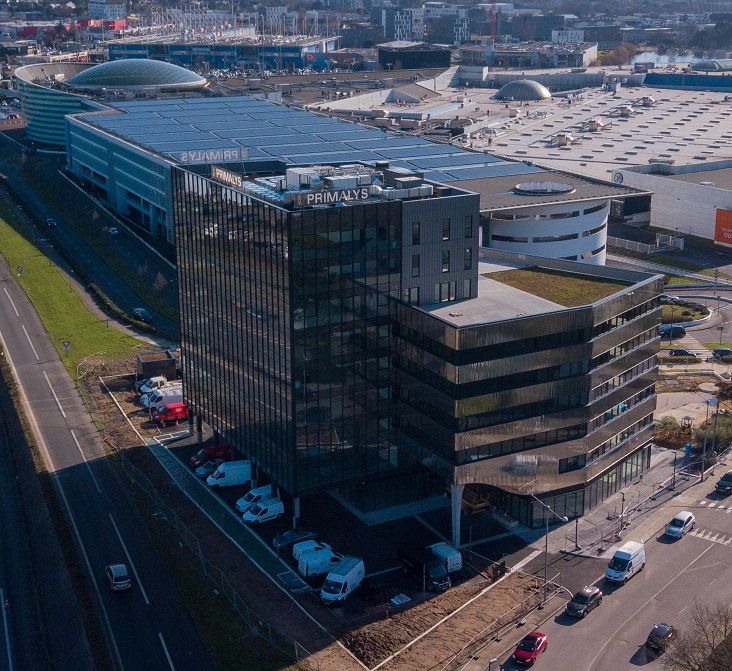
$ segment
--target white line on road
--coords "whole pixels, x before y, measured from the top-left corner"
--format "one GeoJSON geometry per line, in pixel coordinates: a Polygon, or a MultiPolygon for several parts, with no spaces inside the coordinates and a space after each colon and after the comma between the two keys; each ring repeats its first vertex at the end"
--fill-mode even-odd
{"type": "Polygon", "coordinates": [[[98,492],[101,494],[101,490],[99,485],[83,452],[80,444],[73,430],[69,430],[75,443],[93,481],[98,492]]]}
{"type": "Polygon", "coordinates": [[[13,671],[13,663],[12,656],[8,622],[5,604],[5,599],[4,590],[0,587],[0,608],[2,608],[3,615],[4,633],[5,637],[9,671],[13,671]]]}
{"type": "Polygon", "coordinates": [[[15,312],[16,316],[16,317],[20,317],[19,313],[15,305],[6,288],[4,288],[5,294],[6,292],[7,297],[11,304],[15,312]]]}
{"type": "Polygon", "coordinates": [[[166,645],[163,636],[159,631],[159,638],[165,653],[171,671],[175,671],[175,668],[173,664],[166,645]]]}
{"type": "Polygon", "coordinates": [[[26,329],[25,325],[21,325],[24,332],[36,359],[37,360],[39,360],[39,357],[35,348],[26,329]]]}
{"type": "Polygon", "coordinates": [[[45,371],[43,371],[43,374],[60,411],[63,417],[66,418],[66,414],[55,392],[45,371]]]}
{"type": "Polygon", "coordinates": [[[612,642],[617,642],[617,636],[620,631],[627,623],[632,621],[643,609],[647,608],[648,604],[652,601],[683,573],[683,571],[686,571],[708,551],[714,546],[710,545],[704,550],[680,572],[678,572],[669,580],[650,598],[622,623],[611,635],[607,637],[606,641],[599,650],[588,666],[588,671],[590,671],[595,668],[595,664],[602,654],[607,646],[612,642]]]}
{"type": "Polygon", "coordinates": [[[150,603],[137,571],[130,554],[123,540],[112,514],[110,512],[109,516],[113,526],[122,546],[126,556],[130,564],[144,599],[147,605],[150,605],[150,603]]]}
{"type": "Polygon", "coordinates": [[[539,550],[534,550],[531,554],[526,557],[518,562],[518,563],[511,567],[511,571],[518,571],[530,562],[536,557],[542,554],[543,550],[537,549],[539,550]]]}

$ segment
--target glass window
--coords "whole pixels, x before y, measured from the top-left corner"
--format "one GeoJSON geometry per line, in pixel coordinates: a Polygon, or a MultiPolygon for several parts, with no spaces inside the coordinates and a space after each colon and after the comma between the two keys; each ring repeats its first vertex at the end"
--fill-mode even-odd
{"type": "Polygon", "coordinates": [[[450,252],[446,250],[442,252],[442,273],[449,272],[450,268],[450,252]]]}
{"type": "Polygon", "coordinates": [[[467,279],[463,281],[463,298],[467,298],[466,299],[471,297],[472,281],[469,279],[467,279]]]}
{"type": "Polygon", "coordinates": [[[416,254],[412,256],[412,277],[419,277],[420,273],[420,254],[416,254]]]}
{"type": "Polygon", "coordinates": [[[419,287],[413,287],[409,289],[409,296],[408,301],[410,305],[419,305],[419,287]]]}
{"type": "Polygon", "coordinates": [[[473,219],[472,215],[466,215],[465,220],[465,238],[473,238],[473,219]]]}
{"type": "Polygon", "coordinates": [[[412,223],[412,245],[419,245],[421,238],[421,225],[419,221],[417,221],[412,223]]]}
{"type": "Polygon", "coordinates": [[[448,217],[443,219],[442,232],[442,240],[445,241],[450,240],[450,218],[448,217]]]}
{"type": "Polygon", "coordinates": [[[469,271],[472,267],[472,248],[466,248],[464,255],[464,269],[469,271]]]}

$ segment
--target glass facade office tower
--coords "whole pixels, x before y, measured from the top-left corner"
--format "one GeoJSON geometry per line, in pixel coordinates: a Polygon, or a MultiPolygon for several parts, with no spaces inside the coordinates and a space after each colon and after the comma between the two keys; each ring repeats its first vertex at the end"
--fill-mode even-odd
{"type": "Polygon", "coordinates": [[[578,515],[601,501],[648,465],[658,344],[657,329],[662,278],[634,272],[521,256],[520,264],[612,285],[605,296],[587,305],[567,307],[510,287],[496,279],[518,256],[477,248],[478,196],[385,169],[382,176],[369,167],[362,176],[380,183],[353,192],[314,188],[298,181],[322,178],[287,170],[295,186],[282,177],[254,178],[224,172],[224,182],[177,167],[172,174],[179,271],[182,348],[187,398],[195,412],[295,500],[317,490],[335,490],[363,513],[442,495],[446,486],[479,483],[490,487],[492,500],[526,525],[541,526],[543,509],[530,495],[545,499],[561,514],[578,515]]]}

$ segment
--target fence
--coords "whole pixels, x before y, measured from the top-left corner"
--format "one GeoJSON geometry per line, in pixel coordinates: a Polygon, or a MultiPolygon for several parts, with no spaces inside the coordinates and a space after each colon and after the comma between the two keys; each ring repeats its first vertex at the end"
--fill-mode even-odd
{"type": "Polygon", "coordinates": [[[171,525],[179,535],[188,548],[193,552],[200,564],[203,574],[213,582],[246,624],[251,634],[261,637],[269,644],[298,662],[310,656],[309,652],[301,645],[284,634],[271,624],[260,618],[247,604],[228,580],[224,572],[205,558],[199,540],[186,526],[169,506],[163,502],[152,482],[120,453],[120,466],[132,483],[144,491],[151,500],[156,510],[154,517],[171,525]]]}
{"type": "Polygon", "coordinates": [[[656,246],[638,242],[607,236],[607,246],[650,255],[661,250],[656,246]]]}

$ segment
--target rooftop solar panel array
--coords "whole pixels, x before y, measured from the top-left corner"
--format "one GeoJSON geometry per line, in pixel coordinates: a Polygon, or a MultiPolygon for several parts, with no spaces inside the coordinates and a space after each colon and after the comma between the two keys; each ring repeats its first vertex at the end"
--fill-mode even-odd
{"type": "Polygon", "coordinates": [[[119,113],[91,113],[76,116],[100,128],[118,135],[161,154],[177,157],[179,152],[202,149],[225,149],[248,148],[250,158],[276,158],[292,164],[388,160],[394,165],[413,170],[424,170],[426,178],[440,182],[541,172],[539,168],[478,152],[468,152],[451,144],[435,143],[413,135],[387,133],[382,130],[242,96],[221,98],[153,100],[119,103],[112,105],[119,113]]]}

